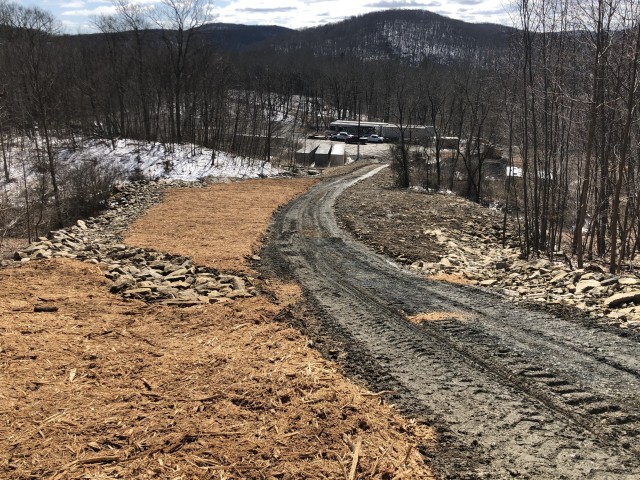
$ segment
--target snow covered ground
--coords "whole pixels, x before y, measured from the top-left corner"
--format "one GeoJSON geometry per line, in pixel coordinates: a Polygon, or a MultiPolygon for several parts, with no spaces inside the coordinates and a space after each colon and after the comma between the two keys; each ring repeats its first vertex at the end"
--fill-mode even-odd
{"type": "Polygon", "coordinates": [[[188,181],[194,181],[209,177],[253,178],[277,175],[282,172],[267,162],[232,156],[223,152],[216,152],[212,158],[213,150],[189,145],[173,145],[173,151],[167,152],[164,145],[159,143],[147,143],[124,139],[116,141],[114,149],[111,142],[91,140],[86,142],[82,148],[74,151],[62,150],[59,155],[60,160],[68,164],[94,160],[100,165],[110,166],[122,171],[124,178],[140,174],[149,179],[178,179],[188,181]]]}
{"type": "MultiPolygon", "coordinates": [[[[109,192],[114,183],[136,180],[171,180],[194,181],[210,178],[247,178],[270,177],[283,173],[268,162],[235,156],[192,145],[174,145],[167,147],[160,143],[150,143],[128,140],[111,141],[92,139],[70,148],[55,142],[56,174],[62,207],[67,215],[75,217],[85,215],[79,208],[88,209],[87,205],[93,202],[99,205],[103,196],[109,192]]],[[[18,141],[6,142],[0,160],[0,243],[5,235],[18,230],[30,215],[33,222],[46,224],[52,216],[54,198],[47,158],[40,139],[30,140],[25,138],[18,141]],[[6,163],[9,179],[7,182],[4,168],[6,163]]]]}
{"type": "MultiPolygon", "coordinates": [[[[160,143],[148,143],[125,139],[117,140],[113,145],[111,141],[90,139],[83,142],[76,149],[56,146],[57,170],[62,177],[66,173],[89,162],[94,162],[97,171],[115,171],[122,180],[135,178],[195,181],[209,177],[248,178],[268,177],[280,174],[281,170],[272,166],[269,162],[232,156],[223,152],[214,152],[210,149],[189,145],[173,145],[170,150],[160,143]]],[[[37,180],[38,176],[35,169],[37,154],[34,148],[8,148],[10,177],[22,183],[26,178],[27,184],[37,180]]],[[[5,185],[5,190],[16,188],[15,184],[5,185]]],[[[46,159],[39,162],[46,165],[46,159]]]]}

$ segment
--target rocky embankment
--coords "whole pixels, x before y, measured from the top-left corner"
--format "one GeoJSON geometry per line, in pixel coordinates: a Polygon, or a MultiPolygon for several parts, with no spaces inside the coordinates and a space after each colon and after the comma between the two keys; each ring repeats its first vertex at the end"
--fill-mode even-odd
{"type": "Polygon", "coordinates": [[[501,238],[502,226],[498,224],[478,225],[472,230],[451,232],[443,228],[426,230],[422,233],[430,236],[432,241],[446,248],[447,254],[437,262],[416,261],[407,263],[410,269],[430,277],[446,276],[462,278],[465,283],[496,289],[516,302],[528,301],[567,305],[578,308],[603,321],[624,328],[640,328],[640,279],[631,272],[614,275],[608,273],[603,266],[593,263],[582,269],[573,269],[564,258],[553,261],[547,259],[525,260],[521,259],[520,251],[513,243],[512,239],[507,238],[507,246],[503,248],[501,238]]]}
{"type": "Polygon", "coordinates": [[[170,182],[141,182],[121,186],[110,201],[109,209],[102,215],[79,221],[73,226],[51,232],[26,248],[15,253],[13,261],[3,261],[3,267],[35,260],[64,257],[97,264],[112,282],[111,291],[125,297],[180,306],[222,302],[255,295],[251,278],[223,274],[212,268],[193,265],[189,258],[126,245],[121,242],[124,233],[132,221],[141,215],[150,207],[160,202],[165,187],[182,187],[201,188],[202,184],[174,181],[170,182]]]}

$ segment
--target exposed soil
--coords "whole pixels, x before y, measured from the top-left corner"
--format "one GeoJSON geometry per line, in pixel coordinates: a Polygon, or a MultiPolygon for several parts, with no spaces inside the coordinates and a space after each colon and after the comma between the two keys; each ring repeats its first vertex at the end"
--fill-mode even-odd
{"type": "MultiPolygon", "coordinates": [[[[446,246],[436,242],[432,236],[425,234],[425,230],[430,230],[435,228],[446,229],[452,237],[459,233],[476,235],[481,231],[493,236],[497,242],[501,241],[503,217],[500,213],[451,194],[425,194],[424,192],[393,188],[392,172],[388,169],[364,181],[357,183],[343,193],[336,203],[336,213],[340,224],[360,240],[369,245],[377,251],[406,263],[419,260],[437,262],[448,253],[446,246]]],[[[510,222],[507,228],[514,228],[510,222]]],[[[452,278],[442,280],[458,280],[452,278]]]]}
{"type": "MultiPolygon", "coordinates": [[[[307,346],[308,340],[285,322],[311,323],[301,304],[301,293],[295,285],[272,281],[260,287],[264,294],[232,302],[179,309],[124,299],[108,293],[109,285],[98,266],[63,259],[32,262],[0,271],[0,453],[0,477],[20,479],[33,478],[270,478],[432,478],[422,454],[433,450],[434,432],[420,423],[404,419],[382,400],[384,392],[374,394],[346,380],[336,367],[307,346]]],[[[273,210],[311,185],[308,180],[265,180],[214,185],[207,189],[171,192],[166,203],[154,208],[134,226],[126,240],[142,246],[190,256],[197,262],[232,271],[252,272],[247,260],[258,246],[273,210]]]]}

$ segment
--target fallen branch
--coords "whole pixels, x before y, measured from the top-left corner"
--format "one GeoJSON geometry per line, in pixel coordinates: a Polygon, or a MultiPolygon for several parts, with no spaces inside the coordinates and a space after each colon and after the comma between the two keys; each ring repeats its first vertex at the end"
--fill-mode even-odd
{"type": "Polygon", "coordinates": [[[58,311],[58,307],[54,305],[45,305],[39,304],[41,305],[35,305],[33,311],[36,313],[49,313],[56,312],[58,311]]]}
{"type": "Polygon", "coordinates": [[[355,478],[357,468],[359,459],[360,452],[362,444],[362,438],[358,437],[353,453],[353,458],[351,468],[349,475],[348,480],[354,480],[355,478]]]}
{"type": "Polygon", "coordinates": [[[106,463],[117,462],[121,461],[120,457],[113,455],[104,455],[106,456],[101,456],[78,460],[74,461],[71,465],[82,465],[102,463],[106,463]]]}
{"type": "Polygon", "coordinates": [[[194,435],[186,434],[182,435],[176,440],[163,448],[161,449],[165,453],[172,453],[182,447],[185,443],[192,441],[196,438],[194,435]]]}
{"type": "Polygon", "coordinates": [[[365,397],[378,397],[386,395],[394,395],[399,393],[398,391],[392,390],[385,390],[375,393],[363,393],[362,396],[365,397]]]}

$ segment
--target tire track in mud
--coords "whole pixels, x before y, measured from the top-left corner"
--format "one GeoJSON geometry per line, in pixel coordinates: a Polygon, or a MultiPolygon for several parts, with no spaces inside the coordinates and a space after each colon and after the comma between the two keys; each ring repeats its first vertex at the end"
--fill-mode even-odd
{"type": "Polygon", "coordinates": [[[267,273],[290,276],[301,283],[318,313],[319,324],[304,326],[320,342],[346,351],[345,369],[366,381],[374,389],[391,388],[399,392],[394,399],[403,410],[438,426],[442,433],[440,450],[425,453],[442,478],[510,478],[623,479],[640,477],[639,448],[636,444],[640,431],[640,347],[636,341],[584,323],[514,306],[498,295],[476,288],[428,281],[402,269],[357,242],[337,226],[332,206],[342,191],[360,179],[378,171],[370,166],[342,177],[326,180],[285,207],[275,218],[262,257],[267,273]],[[444,320],[412,323],[407,316],[437,312],[444,320]]]}

